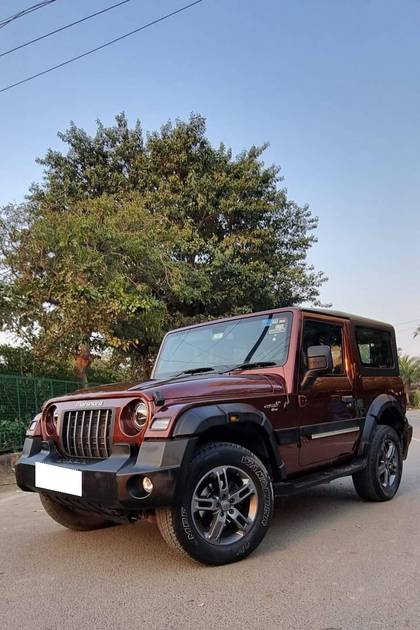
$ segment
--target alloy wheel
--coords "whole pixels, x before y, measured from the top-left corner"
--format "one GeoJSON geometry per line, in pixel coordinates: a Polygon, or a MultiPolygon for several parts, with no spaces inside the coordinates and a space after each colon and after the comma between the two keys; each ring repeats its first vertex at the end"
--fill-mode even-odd
{"type": "Polygon", "coordinates": [[[195,526],[202,538],[211,544],[224,545],[234,543],[248,533],[252,527],[256,518],[258,507],[258,496],[254,481],[242,470],[233,466],[219,466],[212,469],[203,476],[197,484],[192,497],[191,510],[195,526]]]}
{"type": "Polygon", "coordinates": [[[388,488],[392,487],[397,477],[399,464],[399,455],[397,446],[392,439],[386,438],[383,442],[378,456],[377,473],[379,482],[384,488],[388,488]]]}

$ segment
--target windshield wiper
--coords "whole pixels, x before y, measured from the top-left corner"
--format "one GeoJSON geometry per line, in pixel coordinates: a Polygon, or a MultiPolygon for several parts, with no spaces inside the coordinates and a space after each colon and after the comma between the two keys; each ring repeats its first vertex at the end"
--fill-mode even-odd
{"type": "Polygon", "coordinates": [[[176,374],[175,374],[173,378],[178,377],[184,375],[191,375],[215,371],[215,367],[196,367],[198,368],[193,368],[185,370],[176,374]]]}
{"type": "Polygon", "coordinates": [[[230,368],[226,371],[231,371],[241,369],[245,370],[246,369],[251,369],[263,367],[269,367],[277,365],[277,363],[273,361],[257,361],[255,362],[249,362],[236,365],[230,368]]]}
{"type": "Polygon", "coordinates": [[[170,378],[175,378],[186,375],[191,375],[212,372],[224,373],[229,372],[236,370],[243,369],[243,370],[264,367],[269,367],[277,365],[277,363],[272,361],[259,361],[255,362],[247,362],[235,365],[226,370],[222,372],[214,367],[209,366],[193,368],[182,371],[178,373],[170,378]]]}

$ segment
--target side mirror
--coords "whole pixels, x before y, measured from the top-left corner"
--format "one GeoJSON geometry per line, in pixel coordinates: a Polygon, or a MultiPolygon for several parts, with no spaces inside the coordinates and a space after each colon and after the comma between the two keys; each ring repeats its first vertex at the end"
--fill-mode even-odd
{"type": "Polygon", "coordinates": [[[324,345],[320,346],[310,346],[307,350],[307,369],[301,384],[301,388],[304,389],[311,385],[316,379],[318,377],[324,374],[332,372],[333,368],[333,363],[331,349],[329,346],[324,345]]]}

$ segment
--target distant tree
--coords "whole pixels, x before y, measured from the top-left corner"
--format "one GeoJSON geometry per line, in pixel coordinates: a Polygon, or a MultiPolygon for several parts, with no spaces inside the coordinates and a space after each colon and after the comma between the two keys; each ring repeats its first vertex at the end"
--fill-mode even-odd
{"type": "Polygon", "coordinates": [[[32,375],[34,368],[34,358],[30,349],[6,344],[0,344],[0,373],[13,374],[25,376],[32,375]]]}
{"type": "Polygon", "coordinates": [[[404,354],[399,356],[399,362],[400,374],[403,381],[407,400],[407,402],[410,402],[410,393],[412,385],[420,382],[420,358],[407,355],[404,354]]]}
{"type": "Polygon", "coordinates": [[[23,204],[3,207],[0,229],[0,252],[3,271],[0,282],[0,323],[23,338],[39,357],[73,357],[83,379],[92,353],[113,349],[117,363],[129,358],[132,371],[149,371],[151,360],[166,328],[210,318],[318,300],[320,287],[326,277],[307,264],[306,255],[315,240],[317,221],[306,206],[301,207],[289,199],[277,166],[266,167],[261,159],[266,146],[250,148],[236,157],[222,144],[216,149],[206,137],[205,119],[195,114],[186,122],[170,123],[144,138],[139,122],[132,130],[121,113],[113,127],[105,128],[100,122],[93,138],[73,124],[59,136],[68,146],[67,154],[51,150],[39,162],[45,167],[43,183],[33,186],[23,204]]]}
{"type": "MultiPolygon", "coordinates": [[[[0,374],[17,375],[32,377],[45,377],[62,380],[75,380],[75,375],[72,357],[65,359],[53,354],[44,357],[36,356],[31,348],[4,344],[0,348],[0,374]]],[[[121,362],[110,352],[106,352],[101,356],[95,356],[93,363],[87,371],[87,376],[90,383],[107,383],[119,379],[125,379],[131,376],[126,364],[121,362]]]]}

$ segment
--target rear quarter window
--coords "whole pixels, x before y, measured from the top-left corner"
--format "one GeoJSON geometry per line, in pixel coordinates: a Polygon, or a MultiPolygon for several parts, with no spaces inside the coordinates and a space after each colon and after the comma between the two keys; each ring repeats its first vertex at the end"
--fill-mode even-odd
{"type": "Polygon", "coordinates": [[[363,367],[368,368],[372,368],[378,370],[388,370],[396,368],[392,337],[390,331],[378,329],[368,327],[356,326],[355,332],[356,336],[356,340],[360,361],[363,367]]]}

